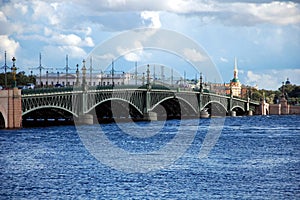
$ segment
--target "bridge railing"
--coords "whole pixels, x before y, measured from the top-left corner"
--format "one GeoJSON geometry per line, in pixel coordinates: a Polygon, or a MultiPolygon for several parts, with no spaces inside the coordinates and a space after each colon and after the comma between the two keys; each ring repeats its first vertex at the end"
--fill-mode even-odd
{"type": "Polygon", "coordinates": [[[42,94],[47,93],[52,93],[65,92],[80,91],[81,89],[82,88],[70,87],[62,87],[60,88],[44,88],[30,89],[22,90],[21,93],[23,95],[42,94]]]}
{"type": "MultiPolygon", "coordinates": [[[[22,90],[21,93],[23,95],[29,95],[38,94],[51,93],[68,92],[77,91],[81,91],[84,89],[80,86],[76,87],[70,86],[70,87],[50,88],[42,88],[30,89],[22,90]]],[[[122,89],[147,89],[147,85],[114,85],[116,86],[108,85],[101,85],[103,86],[97,85],[99,86],[89,86],[88,90],[103,90],[122,89]]],[[[167,87],[163,85],[151,85],[151,88],[155,90],[177,90],[177,88],[175,87],[167,87]]]]}

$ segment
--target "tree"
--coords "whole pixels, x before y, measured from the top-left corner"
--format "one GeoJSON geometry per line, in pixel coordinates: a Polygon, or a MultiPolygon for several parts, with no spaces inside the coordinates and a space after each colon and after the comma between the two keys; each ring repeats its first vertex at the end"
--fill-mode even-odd
{"type": "MultiPolygon", "coordinates": [[[[30,76],[25,75],[25,73],[24,71],[20,71],[20,72],[16,74],[16,77],[17,85],[26,85],[28,83],[35,83],[36,81],[36,77],[30,75],[30,76]]],[[[10,87],[12,86],[13,79],[11,71],[6,73],[7,79],[7,86],[10,87]]],[[[5,85],[5,75],[6,74],[2,73],[0,75],[0,85],[5,85]]]]}

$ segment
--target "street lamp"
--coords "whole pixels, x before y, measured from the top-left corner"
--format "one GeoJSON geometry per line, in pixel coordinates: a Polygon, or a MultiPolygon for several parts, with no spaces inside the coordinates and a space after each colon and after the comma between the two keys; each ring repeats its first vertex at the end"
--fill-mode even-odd
{"type": "Polygon", "coordinates": [[[48,87],[48,71],[46,71],[46,87],[48,87]]]}
{"type": "Polygon", "coordinates": [[[11,69],[13,77],[13,87],[15,88],[17,84],[16,81],[16,73],[17,67],[16,69],[15,64],[16,58],[14,57],[12,58],[13,64],[13,65],[11,69]]]}
{"type": "Polygon", "coordinates": [[[5,63],[3,67],[2,68],[4,69],[5,81],[5,88],[7,88],[7,69],[9,69],[8,65],[7,67],[6,58],[6,50],[5,52],[5,63]]]}
{"type": "Polygon", "coordinates": [[[111,73],[112,85],[114,88],[114,71],[115,73],[114,66],[114,61],[112,61],[112,68],[111,73]]]}
{"type": "Polygon", "coordinates": [[[77,63],[76,68],[76,86],[79,86],[79,71],[78,66],[79,66],[77,63]]]}
{"type": "Polygon", "coordinates": [[[59,70],[57,73],[57,84],[59,84],[59,70]]]}
{"type": "Polygon", "coordinates": [[[142,85],[144,85],[145,79],[145,73],[143,71],[142,81],[142,85]]]}
{"type": "Polygon", "coordinates": [[[149,70],[150,67],[148,63],[147,68],[147,72],[146,70],[147,74],[147,85],[151,84],[150,83],[150,68],[149,70]]]}
{"type": "Polygon", "coordinates": [[[83,62],[82,73],[82,84],[83,86],[86,85],[86,73],[85,60],[81,61],[83,62]]]}
{"type": "Polygon", "coordinates": [[[203,93],[203,82],[202,71],[200,74],[200,92],[203,93]]]}

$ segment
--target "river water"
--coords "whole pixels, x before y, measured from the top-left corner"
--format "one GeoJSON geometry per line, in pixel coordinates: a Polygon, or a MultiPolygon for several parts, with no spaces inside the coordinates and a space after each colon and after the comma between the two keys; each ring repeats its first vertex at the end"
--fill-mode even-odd
{"type": "MultiPolygon", "coordinates": [[[[192,136],[192,140],[182,137],[183,153],[174,160],[172,156],[176,154],[176,148],[180,149],[181,144],[177,142],[175,147],[170,149],[166,158],[172,157],[172,162],[162,163],[161,168],[157,168],[147,171],[139,171],[138,159],[135,172],[130,170],[134,162],[128,162],[131,158],[118,159],[121,154],[112,151],[106,144],[100,143],[92,149],[86,145],[75,126],[66,126],[39,128],[25,128],[18,130],[0,130],[0,199],[300,199],[300,116],[254,116],[250,117],[227,117],[217,141],[207,156],[200,159],[199,153],[209,129],[212,119],[190,120],[172,120],[164,122],[152,122],[150,126],[147,122],[132,123],[96,125],[79,127],[88,135],[96,134],[99,129],[111,143],[106,143],[121,149],[125,152],[145,156],[145,169],[151,169],[154,160],[147,161],[146,152],[158,151],[175,139],[180,126],[182,132],[192,136]],[[98,157],[92,151],[96,152],[105,148],[106,160],[98,157]],[[143,137],[143,132],[135,126],[140,127],[145,130],[151,130],[154,134],[143,137]],[[124,128],[131,131],[130,135],[123,132],[124,128]],[[107,158],[111,158],[111,163],[107,162],[107,158]]],[[[164,157],[157,155],[154,159],[163,162],[164,157]]]]}

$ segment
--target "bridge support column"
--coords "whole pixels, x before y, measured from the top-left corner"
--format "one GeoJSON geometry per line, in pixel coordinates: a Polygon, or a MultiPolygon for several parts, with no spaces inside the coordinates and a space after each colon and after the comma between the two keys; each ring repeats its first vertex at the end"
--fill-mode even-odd
{"type": "Polygon", "coordinates": [[[79,115],[78,119],[78,123],[84,125],[92,125],[93,123],[93,115],[89,114],[81,114],[83,115],[79,115]]]}
{"type": "Polygon", "coordinates": [[[150,111],[150,112],[145,113],[143,119],[147,121],[157,121],[157,113],[155,112],[150,111]]]}
{"type": "Polygon", "coordinates": [[[252,116],[253,115],[253,111],[251,110],[248,111],[248,116],[252,116]]]}
{"type": "Polygon", "coordinates": [[[204,110],[203,110],[201,111],[200,112],[200,118],[209,118],[209,114],[208,111],[204,110]]]}
{"type": "Polygon", "coordinates": [[[232,117],[236,117],[236,111],[231,111],[231,115],[232,117]]]}
{"type": "Polygon", "coordinates": [[[5,90],[1,90],[0,93],[0,111],[3,116],[4,120],[4,128],[21,128],[22,124],[22,109],[21,96],[21,92],[22,91],[17,88],[12,88],[14,89],[5,90]]]}

